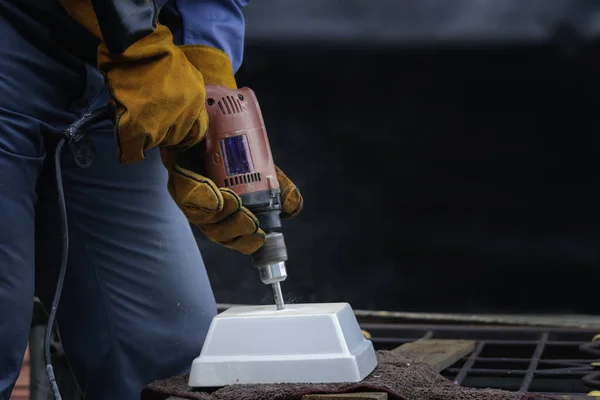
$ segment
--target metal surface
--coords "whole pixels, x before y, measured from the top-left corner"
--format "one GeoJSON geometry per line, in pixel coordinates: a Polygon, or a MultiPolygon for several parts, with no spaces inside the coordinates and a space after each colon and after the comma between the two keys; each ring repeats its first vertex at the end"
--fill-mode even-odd
{"type": "MultiPolygon", "coordinates": [[[[600,316],[594,315],[572,315],[566,314],[544,315],[486,314],[466,314],[411,312],[355,309],[354,312],[360,323],[369,323],[373,322],[386,323],[433,324],[461,324],[484,325],[525,326],[559,328],[573,328],[594,329],[600,332],[600,316]]],[[[220,312],[234,306],[250,304],[240,304],[218,303],[217,307],[220,312]]]]}
{"type": "Polygon", "coordinates": [[[287,275],[285,262],[278,262],[274,263],[260,266],[257,267],[259,271],[261,281],[266,284],[271,284],[276,282],[280,282],[286,279],[287,275]]]}
{"type": "Polygon", "coordinates": [[[274,297],[275,302],[277,310],[283,310],[285,307],[282,291],[281,287],[280,282],[276,282],[272,284],[272,286],[274,297]]]}
{"type": "Polygon", "coordinates": [[[593,387],[586,385],[586,380],[595,375],[595,367],[600,360],[600,355],[582,351],[581,346],[590,342],[598,331],[593,329],[581,329],[472,326],[450,325],[422,325],[363,323],[360,327],[370,333],[376,349],[393,349],[403,344],[423,338],[434,339],[464,339],[477,340],[477,346],[469,356],[449,367],[442,374],[462,386],[481,388],[489,387],[514,391],[520,390],[533,394],[571,396],[570,398],[580,398],[593,390],[593,387]]]}
{"type": "Polygon", "coordinates": [[[527,326],[567,328],[592,328],[600,331],[600,316],[596,315],[573,315],[565,314],[543,315],[529,315],[525,314],[521,315],[509,314],[467,314],[445,313],[429,313],[390,311],[358,310],[358,308],[355,313],[359,319],[365,322],[399,322],[433,324],[460,324],[467,323],[471,324],[527,326]]]}
{"type": "MultiPolygon", "coordinates": [[[[581,350],[595,357],[600,358],[600,334],[596,334],[590,343],[585,343],[580,346],[580,350],[581,350]]],[[[582,379],[587,386],[597,388],[595,389],[600,389],[600,371],[587,375],[582,379]]],[[[597,368],[600,368],[600,363],[596,363],[593,365],[597,368]]]]}
{"type": "Polygon", "coordinates": [[[281,310],[285,308],[283,295],[280,282],[284,281],[287,277],[285,262],[284,261],[257,267],[260,275],[261,281],[266,284],[271,284],[273,291],[275,304],[278,310],[281,310]]]}

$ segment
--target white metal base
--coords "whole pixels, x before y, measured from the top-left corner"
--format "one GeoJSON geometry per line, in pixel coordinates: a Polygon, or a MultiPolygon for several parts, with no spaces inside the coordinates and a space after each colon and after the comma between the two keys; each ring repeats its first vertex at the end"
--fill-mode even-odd
{"type": "Polygon", "coordinates": [[[372,343],[364,337],[350,305],[346,303],[324,303],[320,304],[288,304],[284,310],[276,310],[275,306],[247,306],[233,307],[216,316],[212,322],[200,356],[193,361],[188,383],[190,387],[220,387],[234,384],[281,383],[298,383],[355,382],[363,380],[377,365],[376,355],[372,343]]]}

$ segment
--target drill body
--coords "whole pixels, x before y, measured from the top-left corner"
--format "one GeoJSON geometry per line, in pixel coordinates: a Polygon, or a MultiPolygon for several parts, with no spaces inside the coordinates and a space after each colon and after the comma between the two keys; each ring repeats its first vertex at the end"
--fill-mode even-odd
{"type": "Polygon", "coordinates": [[[260,226],[266,233],[265,244],[252,255],[253,264],[258,270],[263,283],[272,285],[277,309],[284,309],[280,283],[287,278],[285,263],[287,259],[287,251],[283,235],[280,231],[281,194],[267,134],[259,104],[253,91],[249,88],[231,89],[219,86],[207,85],[206,105],[209,118],[208,130],[202,151],[202,166],[206,176],[219,186],[229,188],[238,194],[242,200],[243,205],[247,208],[258,218],[260,226]]]}

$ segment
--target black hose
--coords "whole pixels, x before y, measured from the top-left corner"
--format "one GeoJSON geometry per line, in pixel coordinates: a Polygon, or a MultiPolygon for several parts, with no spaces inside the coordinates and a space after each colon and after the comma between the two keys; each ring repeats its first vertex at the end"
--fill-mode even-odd
{"type": "Polygon", "coordinates": [[[51,359],[50,344],[58,306],[64,283],[68,261],[69,244],[68,225],[67,215],[62,176],[61,161],[62,150],[66,142],[69,144],[72,154],[77,165],[83,168],[89,167],[93,161],[94,149],[90,138],[86,134],[87,130],[94,124],[107,118],[114,120],[114,109],[110,104],[84,115],[72,124],[65,130],[56,147],[54,157],[56,182],[58,195],[62,240],[61,260],[58,279],[47,323],[44,342],[44,354],[46,365],[46,370],[53,395],[55,400],[62,400],[55,376],[51,359]]]}

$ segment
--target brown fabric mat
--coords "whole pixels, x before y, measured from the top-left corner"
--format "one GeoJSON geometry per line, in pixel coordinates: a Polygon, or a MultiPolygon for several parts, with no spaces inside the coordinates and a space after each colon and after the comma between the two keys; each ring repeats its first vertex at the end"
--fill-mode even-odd
{"type": "Polygon", "coordinates": [[[474,389],[457,386],[439,374],[428,365],[421,363],[413,363],[403,356],[389,351],[377,351],[379,365],[363,382],[339,384],[283,384],[233,385],[218,389],[210,393],[190,390],[187,386],[188,376],[184,375],[154,382],[146,387],[142,395],[141,400],[166,400],[170,395],[186,399],[219,400],[300,400],[304,394],[314,394],[343,393],[365,391],[373,391],[388,392],[389,399],[414,400],[521,400],[530,397],[522,393],[505,391],[493,389],[474,389]]]}

